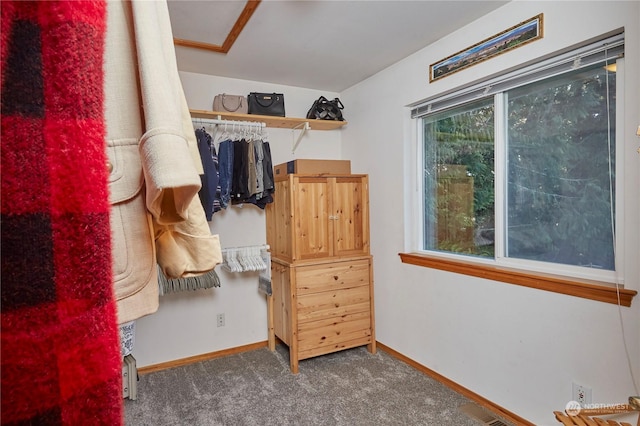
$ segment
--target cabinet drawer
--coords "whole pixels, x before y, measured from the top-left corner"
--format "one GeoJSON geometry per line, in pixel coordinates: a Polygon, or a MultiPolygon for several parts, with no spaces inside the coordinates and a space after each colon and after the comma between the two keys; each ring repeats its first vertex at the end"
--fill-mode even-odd
{"type": "Polygon", "coordinates": [[[298,324],[298,334],[299,338],[307,334],[312,330],[316,330],[320,328],[331,327],[341,324],[351,322],[365,320],[367,325],[366,328],[370,327],[370,314],[369,310],[355,310],[355,311],[342,314],[338,316],[333,316],[302,323],[298,324]]]}
{"type": "Polygon", "coordinates": [[[343,262],[330,264],[300,267],[296,273],[296,287],[298,295],[302,295],[333,290],[369,285],[370,283],[369,260],[365,259],[349,262],[343,262]]]}
{"type": "Polygon", "coordinates": [[[351,321],[339,322],[329,325],[323,325],[319,327],[312,327],[300,331],[298,336],[299,346],[299,350],[303,355],[305,351],[315,350],[319,353],[324,352],[330,352],[345,347],[343,343],[357,341],[361,344],[367,343],[371,336],[371,323],[368,315],[361,318],[357,318],[351,321]]]}
{"type": "Polygon", "coordinates": [[[319,293],[315,293],[299,296],[297,301],[298,321],[300,323],[329,318],[339,317],[343,315],[348,314],[365,311],[369,312],[371,308],[370,303],[370,291],[369,286],[360,286],[351,288],[319,293]]]}

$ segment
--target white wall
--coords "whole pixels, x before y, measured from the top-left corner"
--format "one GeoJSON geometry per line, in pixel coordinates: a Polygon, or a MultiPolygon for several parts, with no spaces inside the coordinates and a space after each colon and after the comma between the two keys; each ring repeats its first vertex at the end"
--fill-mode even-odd
{"type": "MultiPolygon", "coordinates": [[[[258,273],[228,273],[218,266],[217,270],[222,282],[221,288],[161,296],[158,313],[136,320],[135,346],[133,351],[138,367],[142,367],[267,340],[266,298],[258,292],[258,273]],[[217,313],[225,313],[226,326],[218,328],[216,324],[217,313]]],[[[304,117],[314,100],[321,95],[331,98],[339,95],[333,92],[323,92],[295,87],[272,85],[264,83],[181,72],[181,78],[190,109],[211,110],[214,96],[219,93],[241,94],[245,95],[252,91],[284,93],[287,117],[304,117]]],[[[219,234],[222,248],[266,244],[266,228],[264,211],[252,205],[246,205],[242,208],[232,207],[214,214],[209,226],[214,234],[219,234]]],[[[293,155],[292,151],[294,134],[293,130],[268,128],[268,132],[274,165],[298,158],[341,159],[340,141],[340,131],[309,131],[303,138],[293,155]]]]}
{"type": "MultiPolygon", "coordinates": [[[[342,93],[341,98],[351,109],[350,124],[343,132],[343,157],[352,159],[353,166],[370,175],[371,243],[374,262],[377,340],[509,410],[537,424],[556,424],[551,411],[563,409],[572,396],[571,383],[575,381],[592,388],[593,403],[623,403],[632,394],[639,394],[632,386],[621,334],[618,306],[426,268],[402,264],[397,254],[405,250],[405,224],[415,180],[405,176],[414,163],[412,125],[407,105],[621,27],[626,27],[626,94],[624,124],[625,147],[624,208],[626,246],[623,255],[626,287],[640,291],[639,163],[640,157],[635,151],[640,142],[634,131],[640,123],[639,93],[640,57],[640,2],[534,2],[514,1],[342,93]],[[427,76],[430,64],[542,12],[544,16],[544,38],[430,84],[427,76]]],[[[640,381],[640,298],[636,297],[631,308],[620,308],[636,378],[640,381]]]]}

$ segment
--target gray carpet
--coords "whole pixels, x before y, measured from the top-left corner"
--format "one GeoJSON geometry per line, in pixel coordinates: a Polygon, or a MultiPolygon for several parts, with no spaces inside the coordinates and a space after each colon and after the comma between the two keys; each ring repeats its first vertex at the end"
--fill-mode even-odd
{"type": "Polygon", "coordinates": [[[469,400],[381,350],[373,356],[363,347],[300,361],[298,375],[290,374],[287,348],[279,344],[275,353],[265,348],[139,376],[136,401],[125,399],[125,422],[126,426],[199,425],[336,425],[435,425],[478,426],[482,423],[459,411],[469,400]]]}

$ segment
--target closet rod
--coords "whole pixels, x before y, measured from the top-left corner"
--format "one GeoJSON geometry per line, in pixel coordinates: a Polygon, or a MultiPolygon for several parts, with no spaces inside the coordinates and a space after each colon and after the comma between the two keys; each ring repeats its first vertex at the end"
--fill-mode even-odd
{"type": "Polygon", "coordinates": [[[203,118],[192,118],[192,123],[202,123],[218,125],[232,125],[266,128],[266,123],[264,122],[247,121],[229,120],[222,119],[218,115],[219,119],[203,118]]]}

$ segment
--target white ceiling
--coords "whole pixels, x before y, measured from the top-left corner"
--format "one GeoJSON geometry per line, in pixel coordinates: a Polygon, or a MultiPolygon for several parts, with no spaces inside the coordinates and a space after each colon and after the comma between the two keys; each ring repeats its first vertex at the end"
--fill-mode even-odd
{"type": "MultiPolygon", "coordinates": [[[[508,1],[476,1],[394,0],[380,1],[350,0],[263,0],[260,4],[227,54],[176,45],[178,68],[183,71],[339,92],[363,80],[506,3],[508,1]]],[[[168,0],[174,37],[221,45],[245,4],[245,0],[168,0]]],[[[469,46],[479,40],[469,40],[469,46]]],[[[429,64],[425,64],[426,77],[429,64]]]]}

